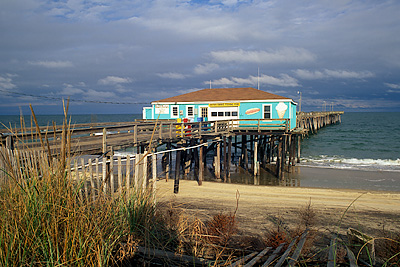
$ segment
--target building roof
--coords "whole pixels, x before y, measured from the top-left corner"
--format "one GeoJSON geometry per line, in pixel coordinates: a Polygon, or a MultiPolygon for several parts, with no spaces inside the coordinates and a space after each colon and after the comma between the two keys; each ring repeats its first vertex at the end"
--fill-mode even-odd
{"type": "Polygon", "coordinates": [[[227,88],[209,89],[205,89],[176,96],[152,102],[152,103],[179,102],[201,102],[224,101],[233,101],[256,100],[293,100],[289,98],[284,97],[270,93],[250,87],[246,88],[227,88]]]}

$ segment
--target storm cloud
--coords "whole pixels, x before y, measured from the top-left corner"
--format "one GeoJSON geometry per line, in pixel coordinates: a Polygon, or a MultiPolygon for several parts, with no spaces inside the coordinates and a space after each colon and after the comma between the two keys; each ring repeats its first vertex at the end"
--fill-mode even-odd
{"type": "Polygon", "coordinates": [[[387,0],[379,1],[319,1],[211,0],[207,1],[171,0],[129,0],[107,1],[67,0],[63,1],[33,0],[4,0],[0,4],[0,114],[18,114],[22,110],[27,113],[30,102],[41,114],[62,113],[61,100],[70,97],[72,113],[140,113],[143,106],[152,101],[204,88],[237,87],[253,87],[297,100],[302,92],[302,110],[320,110],[325,103],[332,103],[333,108],[348,111],[400,111],[400,17],[400,2],[387,0]]]}

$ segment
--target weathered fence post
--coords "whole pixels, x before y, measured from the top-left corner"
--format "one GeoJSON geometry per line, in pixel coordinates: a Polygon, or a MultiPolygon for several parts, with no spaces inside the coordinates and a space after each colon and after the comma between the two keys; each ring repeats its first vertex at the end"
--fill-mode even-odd
{"type": "Polygon", "coordinates": [[[156,190],[157,170],[157,155],[153,153],[152,156],[152,183],[153,195],[155,201],[156,190]]]}

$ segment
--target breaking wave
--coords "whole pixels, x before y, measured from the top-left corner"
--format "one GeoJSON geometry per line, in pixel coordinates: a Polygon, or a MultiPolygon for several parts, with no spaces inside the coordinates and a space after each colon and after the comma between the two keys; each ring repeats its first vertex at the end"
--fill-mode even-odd
{"type": "Polygon", "coordinates": [[[377,171],[393,171],[400,172],[400,159],[368,159],[346,158],[338,156],[334,156],[320,155],[321,156],[307,157],[303,157],[302,156],[300,166],[319,167],[331,168],[342,169],[347,169],[377,171]]]}

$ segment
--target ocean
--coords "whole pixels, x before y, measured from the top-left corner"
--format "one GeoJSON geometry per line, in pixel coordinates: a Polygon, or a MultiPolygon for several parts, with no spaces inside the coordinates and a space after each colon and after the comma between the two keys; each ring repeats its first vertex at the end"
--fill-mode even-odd
{"type": "MultiPolygon", "coordinates": [[[[324,127],[315,134],[311,134],[303,139],[301,145],[301,163],[296,166],[305,167],[302,171],[289,175],[289,186],[296,186],[338,188],[345,188],[371,190],[400,191],[400,113],[368,113],[364,112],[352,113],[343,113],[341,123],[324,127]],[[332,169],[337,171],[332,173],[332,169]]],[[[72,124],[79,123],[133,121],[142,116],[138,114],[97,114],[95,115],[71,115],[72,124]]],[[[264,172],[260,178],[255,178],[248,174],[241,171],[231,174],[233,183],[239,183],[263,185],[281,185],[283,184],[264,172]]],[[[40,125],[52,125],[53,120],[58,125],[62,124],[63,115],[40,115],[36,117],[40,125]]],[[[15,127],[19,125],[20,117],[0,115],[0,128],[4,128],[3,125],[15,127]]],[[[26,125],[30,125],[30,116],[25,116],[26,125]]]]}
{"type": "MultiPolygon", "coordinates": [[[[302,140],[301,147],[301,166],[343,169],[382,171],[393,171],[400,172],[400,113],[396,112],[390,113],[354,112],[350,112],[342,114],[342,123],[328,126],[321,129],[315,134],[311,134],[302,140]]],[[[72,124],[100,122],[114,122],[133,121],[136,119],[141,118],[141,114],[94,114],[90,115],[71,115],[70,118],[72,124]]],[[[59,126],[63,123],[64,115],[37,115],[38,122],[41,126],[52,125],[52,120],[59,126]]],[[[0,128],[9,127],[19,127],[20,121],[20,116],[16,115],[0,115],[0,128]]],[[[26,126],[30,126],[30,116],[24,116],[26,126]]]]}
{"type": "Polygon", "coordinates": [[[310,135],[302,140],[301,155],[301,166],[320,167],[373,171],[393,171],[400,172],[400,113],[396,112],[392,113],[349,113],[342,114],[342,123],[325,127],[319,130],[317,134],[310,135]]]}

